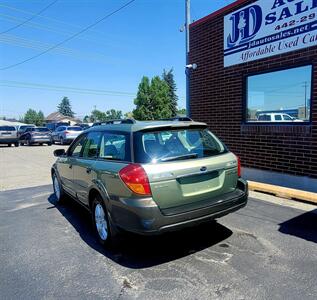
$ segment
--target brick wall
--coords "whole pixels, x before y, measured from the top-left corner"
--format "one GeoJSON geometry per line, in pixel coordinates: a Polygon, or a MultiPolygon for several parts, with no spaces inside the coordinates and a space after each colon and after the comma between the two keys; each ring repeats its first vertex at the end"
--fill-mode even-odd
{"type": "Polygon", "coordinates": [[[317,178],[317,53],[317,46],[312,47],[239,65],[223,68],[223,16],[255,1],[250,0],[203,21],[191,26],[190,35],[191,40],[190,47],[190,59],[192,63],[196,63],[199,67],[191,74],[191,91],[190,100],[191,115],[194,120],[206,122],[214,133],[223,140],[232,151],[241,157],[243,166],[297,175],[303,175],[317,178]],[[313,64],[313,91],[311,108],[312,112],[312,122],[308,125],[257,125],[243,124],[244,93],[243,89],[246,76],[251,73],[270,71],[280,68],[295,67],[304,64],[313,64]]]}

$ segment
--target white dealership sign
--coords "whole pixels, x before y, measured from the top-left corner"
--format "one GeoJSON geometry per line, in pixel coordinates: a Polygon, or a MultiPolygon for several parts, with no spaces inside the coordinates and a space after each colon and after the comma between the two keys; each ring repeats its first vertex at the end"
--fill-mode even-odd
{"type": "Polygon", "coordinates": [[[243,63],[295,50],[317,45],[317,0],[259,0],[250,5],[246,6],[239,10],[229,14],[224,17],[224,65],[225,67],[243,63]]]}

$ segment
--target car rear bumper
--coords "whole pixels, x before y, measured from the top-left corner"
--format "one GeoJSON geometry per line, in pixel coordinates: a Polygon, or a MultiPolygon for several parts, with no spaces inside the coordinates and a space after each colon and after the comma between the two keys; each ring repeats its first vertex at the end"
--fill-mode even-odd
{"type": "Polygon", "coordinates": [[[37,138],[32,138],[30,141],[30,143],[51,143],[51,138],[46,138],[48,137],[43,138],[39,137],[37,138]]]}
{"type": "Polygon", "coordinates": [[[248,186],[246,181],[240,178],[237,188],[234,192],[225,194],[215,202],[214,198],[211,204],[191,210],[180,212],[180,210],[175,209],[174,211],[164,212],[154,205],[147,207],[136,207],[134,202],[129,205],[128,199],[126,202],[118,204],[118,200],[114,202],[111,208],[111,218],[113,223],[124,230],[142,234],[158,234],[163,232],[177,230],[185,227],[194,226],[197,224],[221,217],[225,215],[238,210],[247,204],[248,194],[248,186]]]}
{"type": "Polygon", "coordinates": [[[1,138],[0,140],[0,144],[16,143],[18,143],[18,138],[1,138]]]}

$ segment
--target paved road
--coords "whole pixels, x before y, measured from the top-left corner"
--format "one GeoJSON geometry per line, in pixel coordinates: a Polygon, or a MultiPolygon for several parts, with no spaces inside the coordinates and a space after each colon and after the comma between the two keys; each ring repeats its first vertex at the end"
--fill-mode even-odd
{"type": "Polygon", "coordinates": [[[50,167],[56,159],[53,154],[53,151],[58,148],[67,148],[68,146],[55,145],[49,146],[39,146],[35,145],[30,147],[26,146],[15,148],[17,147],[9,147],[2,145],[0,147],[0,191],[19,188],[50,184],[51,180],[50,175],[50,167]]]}
{"type": "Polygon", "coordinates": [[[74,202],[68,201],[62,206],[56,206],[51,186],[40,187],[0,192],[0,298],[5,299],[73,298],[88,299],[274,299],[317,299],[317,214],[313,206],[300,206],[303,210],[274,204],[252,198],[246,208],[223,218],[218,222],[157,237],[147,238],[131,235],[127,235],[120,249],[113,251],[106,251],[98,245],[92,235],[88,214],[74,202]]]}

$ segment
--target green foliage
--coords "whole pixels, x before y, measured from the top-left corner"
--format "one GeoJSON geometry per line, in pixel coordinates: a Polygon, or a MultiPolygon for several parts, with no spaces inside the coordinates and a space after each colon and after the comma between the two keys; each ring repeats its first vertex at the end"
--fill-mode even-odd
{"type": "Polygon", "coordinates": [[[109,109],[111,110],[106,111],[106,120],[122,119],[123,116],[122,111],[113,109],[109,109]]]}
{"type": "Polygon", "coordinates": [[[122,112],[123,111],[112,109],[106,111],[106,113],[96,109],[92,111],[90,116],[88,117],[87,115],[84,119],[85,122],[85,118],[90,120],[92,122],[104,122],[108,120],[119,119],[121,119],[123,115],[122,112]]]}
{"type": "Polygon", "coordinates": [[[172,116],[170,96],[169,93],[169,87],[167,83],[158,76],[155,76],[150,82],[148,77],[143,77],[140,84],[139,84],[137,96],[134,102],[137,108],[133,110],[133,115],[135,119],[140,120],[153,120],[157,119],[168,118],[172,116]]]}
{"type": "Polygon", "coordinates": [[[24,123],[29,124],[33,124],[38,126],[42,126],[44,122],[44,115],[42,111],[36,112],[35,110],[31,109],[29,109],[24,116],[22,120],[24,123]]]}
{"type": "Polygon", "coordinates": [[[68,97],[64,97],[61,102],[57,107],[58,111],[59,112],[65,116],[74,117],[75,113],[72,110],[71,104],[70,103],[70,99],[69,101],[68,97]]]}
{"type": "Polygon", "coordinates": [[[172,117],[176,116],[177,114],[177,109],[178,97],[176,93],[177,90],[175,81],[174,79],[173,68],[168,71],[167,71],[164,69],[162,76],[163,80],[168,84],[169,90],[170,104],[170,108],[172,113],[172,117]]]}
{"type": "Polygon", "coordinates": [[[187,114],[187,112],[185,108],[179,108],[177,111],[177,116],[186,116],[187,114]]]}

